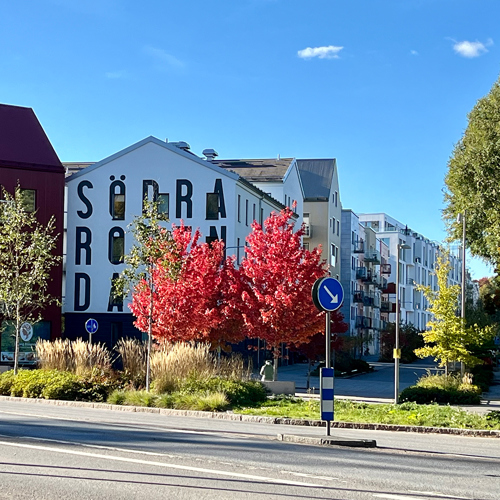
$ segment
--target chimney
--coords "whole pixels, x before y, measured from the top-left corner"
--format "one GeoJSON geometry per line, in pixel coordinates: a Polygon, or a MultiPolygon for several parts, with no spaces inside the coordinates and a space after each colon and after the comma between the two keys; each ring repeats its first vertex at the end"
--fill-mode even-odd
{"type": "Polygon", "coordinates": [[[176,147],[185,151],[189,151],[190,150],[190,146],[187,142],[181,141],[177,141],[179,142],[172,142],[168,143],[176,147]]]}
{"type": "Polygon", "coordinates": [[[207,161],[214,161],[218,154],[214,149],[204,149],[202,153],[206,158],[207,161]]]}

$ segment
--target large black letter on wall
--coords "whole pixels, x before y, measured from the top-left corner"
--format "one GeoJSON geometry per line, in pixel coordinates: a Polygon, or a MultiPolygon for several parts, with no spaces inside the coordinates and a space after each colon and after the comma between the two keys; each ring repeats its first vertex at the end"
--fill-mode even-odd
{"type": "Polygon", "coordinates": [[[74,303],[74,311],[84,311],[88,309],[90,305],[90,290],[91,282],[90,277],[85,273],[75,273],[74,303]],[[82,279],[84,283],[84,303],[80,305],[80,301],[81,293],[80,295],[81,283],[82,279]]]}
{"type": "Polygon", "coordinates": [[[183,179],[178,179],[176,186],[176,218],[182,218],[182,209],[181,203],[184,202],[186,203],[186,207],[187,213],[186,218],[192,218],[192,200],[193,188],[192,184],[189,180],[183,179]],[[182,195],[183,187],[186,187],[186,193],[182,195]]]}
{"type": "Polygon", "coordinates": [[[142,191],[142,200],[143,214],[145,213],[144,200],[147,200],[151,202],[156,202],[158,198],[159,188],[158,183],[154,180],[143,180],[142,191]],[[152,198],[149,197],[149,187],[153,188],[152,189],[152,198]]]}
{"type": "Polygon", "coordinates": [[[223,190],[222,179],[216,179],[214,189],[214,193],[218,193],[219,207],[219,211],[221,218],[226,218],[226,212],[224,196],[223,190]]]}
{"type": "Polygon", "coordinates": [[[210,226],[209,232],[209,236],[207,237],[206,238],[206,242],[209,243],[216,240],[222,240],[226,245],[227,231],[227,227],[222,225],[220,229],[221,231],[220,239],[217,232],[217,228],[214,226],[210,226]]]}
{"type": "Polygon", "coordinates": [[[81,251],[84,250],[85,252],[85,265],[91,265],[91,248],[92,234],[90,229],[86,227],[76,227],[76,244],[75,261],[75,265],[81,265],[81,251]],[[82,234],[86,235],[84,243],[82,240],[82,234]]]}
{"type": "Polygon", "coordinates": [[[113,312],[113,308],[116,307],[118,311],[119,312],[123,312],[123,298],[114,296],[113,291],[114,285],[114,281],[118,279],[119,277],[119,273],[113,273],[109,298],[107,311],[109,312],[113,312]]]}
{"type": "Polygon", "coordinates": [[[90,200],[84,195],[83,190],[84,187],[88,187],[90,189],[94,187],[91,182],[87,180],[79,182],[77,189],[77,193],[79,198],[83,202],[87,209],[86,213],[79,210],[78,209],[77,214],[80,218],[85,219],[89,218],[92,214],[93,210],[90,200]]]}

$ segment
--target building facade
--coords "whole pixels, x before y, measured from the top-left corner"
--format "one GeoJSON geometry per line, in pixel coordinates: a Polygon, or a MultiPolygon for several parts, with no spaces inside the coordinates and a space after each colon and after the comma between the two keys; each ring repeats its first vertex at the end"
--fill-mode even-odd
{"type": "MultiPolygon", "coordinates": [[[[13,196],[16,186],[20,187],[27,209],[36,213],[37,221],[45,227],[53,215],[55,219],[55,232],[60,235],[54,253],[59,256],[63,255],[64,195],[64,178],[65,170],[60,161],[33,110],[30,108],[0,104],[0,185],[13,196]]],[[[38,338],[53,339],[61,336],[61,306],[56,304],[50,304],[41,312],[42,320],[32,326],[34,333],[31,344],[21,345],[20,362],[29,362],[28,356],[31,352],[32,345],[38,338]]],[[[0,363],[13,363],[13,355],[12,326],[3,323],[4,328],[1,338],[1,348],[0,363]]],[[[61,263],[51,269],[48,293],[60,301],[61,296],[63,265],[61,263]]]]}
{"type": "Polygon", "coordinates": [[[124,268],[123,257],[129,251],[133,242],[128,227],[134,217],[142,213],[144,197],[159,201],[161,210],[177,225],[182,221],[193,228],[199,228],[206,240],[223,239],[229,255],[234,254],[238,262],[243,258],[245,241],[254,219],[262,222],[272,212],[278,212],[285,207],[273,198],[233,172],[218,166],[193,154],[186,142],[170,143],[149,137],[99,162],[80,169],[73,166],[74,173],[67,178],[67,243],[64,309],[66,327],[65,334],[69,339],[89,338],[84,325],[92,317],[99,324],[93,339],[113,346],[120,337],[137,337],[141,334],[135,329],[127,300],[122,303],[112,299],[111,291],[112,281],[124,268]]]}

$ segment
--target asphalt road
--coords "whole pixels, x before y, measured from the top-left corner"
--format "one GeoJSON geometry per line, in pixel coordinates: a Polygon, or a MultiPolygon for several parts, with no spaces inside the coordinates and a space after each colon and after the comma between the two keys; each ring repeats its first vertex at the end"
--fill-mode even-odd
{"type": "Polygon", "coordinates": [[[30,403],[0,401],[0,498],[11,499],[190,499],[257,499],[384,499],[424,500],[440,498],[457,499],[498,499],[500,495],[500,443],[498,439],[414,435],[385,432],[335,430],[334,434],[376,438],[380,448],[370,449],[325,448],[279,442],[274,439],[277,433],[321,435],[325,430],[215,420],[165,416],[152,414],[53,406],[30,403]]]}

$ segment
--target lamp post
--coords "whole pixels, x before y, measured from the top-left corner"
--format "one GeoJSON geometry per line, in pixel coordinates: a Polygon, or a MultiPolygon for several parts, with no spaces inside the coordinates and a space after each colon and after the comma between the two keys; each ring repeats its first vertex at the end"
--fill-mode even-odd
{"type": "Polygon", "coordinates": [[[399,400],[399,368],[401,353],[399,341],[400,314],[399,299],[399,291],[400,273],[399,269],[400,265],[400,250],[410,249],[411,247],[405,243],[398,243],[397,247],[396,278],[396,315],[395,336],[394,359],[395,372],[394,397],[395,404],[398,404],[399,400]]]}
{"type": "MultiPolygon", "coordinates": [[[[458,214],[457,218],[457,222],[462,224],[462,258],[461,293],[461,308],[462,328],[466,327],[465,326],[465,305],[466,291],[465,286],[466,282],[465,279],[466,265],[465,267],[466,259],[466,209],[464,212],[458,214]]],[[[462,378],[465,373],[465,365],[462,361],[460,367],[461,373],[462,378]]]]}

